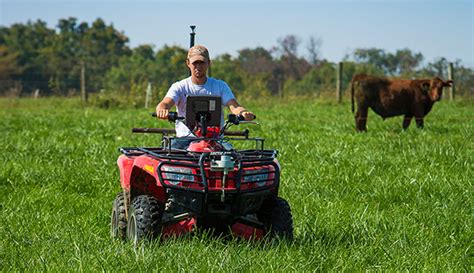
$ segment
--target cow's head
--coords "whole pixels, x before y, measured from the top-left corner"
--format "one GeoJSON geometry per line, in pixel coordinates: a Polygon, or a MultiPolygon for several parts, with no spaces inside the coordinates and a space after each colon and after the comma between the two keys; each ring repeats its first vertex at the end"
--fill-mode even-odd
{"type": "Polygon", "coordinates": [[[445,82],[441,79],[438,77],[434,77],[431,81],[427,81],[422,83],[422,87],[430,99],[431,101],[435,102],[440,100],[442,96],[442,92],[444,87],[451,87],[453,82],[452,80],[449,80],[445,82]]]}

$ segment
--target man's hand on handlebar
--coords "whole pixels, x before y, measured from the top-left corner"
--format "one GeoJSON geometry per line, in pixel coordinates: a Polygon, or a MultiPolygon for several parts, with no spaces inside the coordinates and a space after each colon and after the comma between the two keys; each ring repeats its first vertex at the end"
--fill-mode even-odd
{"type": "Polygon", "coordinates": [[[169,111],[174,105],[174,101],[170,98],[169,97],[165,97],[157,106],[156,109],[156,117],[159,119],[167,120],[168,119],[169,111]]]}
{"type": "Polygon", "coordinates": [[[156,117],[159,119],[166,120],[168,119],[169,111],[168,109],[158,108],[157,106],[156,111],[156,117]]]}
{"type": "Polygon", "coordinates": [[[256,117],[252,112],[248,111],[242,111],[239,115],[243,117],[245,121],[251,121],[255,119],[256,117]]]}
{"type": "MultiPolygon", "coordinates": [[[[182,120],[186,119],[183,117],[179,117],[177,113],[178,112],[170,111],[166,110],[167,113],[161,112],[162,116],[164,114],[166,114],[164,119],[158,116],[157,112],[154,112],[150,114],[154,117],[159,117],[157,118],[167,120],[171,122],[176,122],[178,120],[182,120]]],[[[157,111],[160,112],[160,110],[157,111]]]]}

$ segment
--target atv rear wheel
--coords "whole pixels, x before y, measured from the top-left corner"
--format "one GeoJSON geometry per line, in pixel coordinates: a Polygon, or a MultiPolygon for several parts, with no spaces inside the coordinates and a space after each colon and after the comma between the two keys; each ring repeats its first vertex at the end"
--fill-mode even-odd
{"type": "Polygon", "coordinates": [[[127,238],[135,244],[144,239],[152,239],[157,237],[161,232],[161,220],[163,212],[163,205],[154,197],[147,195],[141,195],[134,198],[130,207],[128,218],[127,233],[127,238]]]}
{"type": "Polygon", "coordinates": [[[293,240],[293,221],[290,207],[288,203],[285,199],[278,197],[272,197],[272,198],[265,200],[258,214],[258,218],[265,224],[266,228],[266,232],[269,234],[270,238],[278,238],[290,240],[293,240]]]}
{"type": "Polygon", "coordinates": [[[124,240],[126,237],[127,221],[125,203],[123,191],[117,194],[113,204],[111,216],[111,234],[112,238],[118,238],[124,240]]]}

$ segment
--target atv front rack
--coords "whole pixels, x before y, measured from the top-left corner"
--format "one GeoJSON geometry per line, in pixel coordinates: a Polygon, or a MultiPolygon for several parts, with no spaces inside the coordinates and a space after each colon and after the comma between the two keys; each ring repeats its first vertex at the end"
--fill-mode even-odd
{"type": "Polygon", "coordinates": [[[119,149],[125,156],[143,156],[154,157],[160,161],[156,168],[157,176],[169,197],[168,201],[183,208],[199,216],[205,215],[210,213],[214,214],[237,215],[241,216],[255,211],[260,207],[262,202],[277,191],[279,187],[280,168],[278,163],[275,159],[277,155],[277,150],[245,150],[221,152],[188,152],[181,150],[174,151],[170,154],[168,149],[156,147],[124,147],[119,149]],[[212,171],[212,160],[224,156],[229,156],[234,160],[233,175],[228,177],[228,182],[232,181],[234,188],[218,191],[210,184],[225,178],[222,171],[212,171]],[[192,169],[195,171],[184,173],[178,168],[192,169]]]}
{"type": "MultiPolygon", "coordinates": [[[[176,160],[194,162],[198,162],[203,154],[208,154],[210,153],[190,152],[185,150],[179,149],[156,147],[122,147],[118,149],[121,153],[127,156],[140,156],[146,154],[155,157],[159,159],[172,160],[176,160]]],[[[277,150],[249,149],[245,150],[240,150],[233,153],[241,154],[240,159],[243,162],[263,162],[272,161],[276,158],[277,154],[277,150]]]]}

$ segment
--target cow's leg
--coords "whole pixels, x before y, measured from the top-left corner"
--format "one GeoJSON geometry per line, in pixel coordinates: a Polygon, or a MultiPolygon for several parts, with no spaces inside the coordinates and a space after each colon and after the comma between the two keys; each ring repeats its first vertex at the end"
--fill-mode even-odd
{"type": "Polygon", "coordinates": [[[356,125],[356,130],[359,131],[367,131],[366,126],[368,111],[368,107],[363,106],[359,106],[356,113],[355,117],[356,125]]]}
{"type": "Polygon", "coordinates": [[[424,121],[423,117],[415,117],[416,123],[418,128],[422,129],[423,127],[424,129],[424,121]]]}
{"type": "Polygon", "coordinates": [[[415,112],[415,120],[418,128],[423,128],[424,126],[424,122],[423,117],[424,119],[423,110],[419,109],[416,109],[415,112]]]}
{"type": "Polygon", "coordinates": [[[403,124],[402,126],[405,131],[409,126],[413,117],[413,115],[405,115],[404,117],[403,124]]]}

